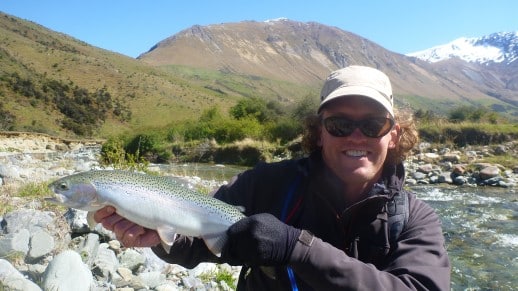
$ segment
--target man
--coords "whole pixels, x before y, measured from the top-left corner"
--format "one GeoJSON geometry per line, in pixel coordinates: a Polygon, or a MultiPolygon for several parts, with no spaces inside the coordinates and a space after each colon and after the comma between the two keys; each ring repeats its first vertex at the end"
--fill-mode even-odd
{"type": "Polygon", "coordinates": [[[229,240],[220,258],[213,255],[200,239],[179,236],[168,255],[163,249],[156,232],[136,225],[115,214],[114,209],[108,207],[98,211],[94,217],[107,228],[114,231],[125,246],[150,246],[159,257],[168,262],[191,268],[204,261],[225,262],[243,266],[238,285],[239,290],[450,290],[450,266],[444,243],[440,220],[431,207],[403,189],[404,169],[402,161],[418,140],[415,127],[408,115],[397,116],[394,110],[391,85],[387,76],[378,70],[362,66],[350,66],[331,73],[324,84],[321,94],[321,102],[316,115],[308,119],[303,144],[311,154],[305,158],[269,164],[262,163],[236,177],[227,185],[220,187],[213,196],[233,205],[243,206],[247,217],[232,225],[228,231],[229,240]]]}

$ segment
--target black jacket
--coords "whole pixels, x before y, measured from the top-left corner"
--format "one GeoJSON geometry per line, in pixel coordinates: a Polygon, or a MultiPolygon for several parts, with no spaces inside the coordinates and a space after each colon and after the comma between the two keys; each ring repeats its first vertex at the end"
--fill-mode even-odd
{"type": "MultiPolygon", "coordinates": [[[[310,247],[298,242],[292,255],[301,258],[301,263],[290,266],[295,276],[295,281],[299,290],[450,290],[450,264],[444,245],[444,239],[439,218],[431,207],[402,189],[404,174],[403,165],[384,169],[383,179],[363,201],[350,205],[344,201],[338,180],[324,165],[320,153],[316,152],[308,158],[259,165],[238,175],[230,183],[219,188],[213,196],[231,204],[245,207],[245,215],[268,212],[289,224],[312,233],[315,237],[310,247]],[[408,195],[408,219],[401,233],[391,245],[386,205],[395,195],[408,195]]],[[[210,253],[200,239],[190,240],[180,236],[173,246],[170,254],[166,254],[161,247],[152,248],[156,254],[167,262],[179,264],[191,268],[204,261],[218,262],[219,258],[210,253]]],[[[276,279],[272,279],[259,268],[249,268],[245,266],[241,273],[238,290],[292,290],[286,267],[276,269],[276,279]]]]}

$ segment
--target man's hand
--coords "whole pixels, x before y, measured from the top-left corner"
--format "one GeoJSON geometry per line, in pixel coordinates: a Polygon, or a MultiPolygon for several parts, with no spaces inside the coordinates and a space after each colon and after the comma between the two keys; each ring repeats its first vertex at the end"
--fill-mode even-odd
{"type": "Polygon", "coordinates": [[[232,264],[241,264],[265,266],[279,265],[283,265],[287,264],[300,234],[301,230],[288,225],[282,222],[272,215],[267,213],[263,213],[254,215],[244,218],[229,227],[227,232],[228,236],[228,241],[222,253],[222,258],[232,264]]]}
{"type": "Polygon", "coordinates": [[[124,247],[150,247],[158,245],[161,242],[158,233],[154,230],[148,229],[134,223],[122,217],[115,212],[115,208],[108,206],[98,210],[94,214],[95,222],[102,223],[103,227],[114,232],[118,240],[122,243],[124,247]]]}

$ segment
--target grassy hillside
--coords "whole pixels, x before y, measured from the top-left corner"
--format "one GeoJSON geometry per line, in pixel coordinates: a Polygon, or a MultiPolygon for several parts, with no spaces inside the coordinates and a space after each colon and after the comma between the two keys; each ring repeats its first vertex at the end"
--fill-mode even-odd
{"type": "Polygon", "coordinates": [[[115,53],[99,49],[65,35],[51,31],[39,25],[0,13],[0,113],[0,130],[34,131],[63,136],[81,135],[99,137],[105,137],[125,131],[131,132],[145,128],[159,127],[187,119],[197,119],[203,110],[215,106],[224,112],[243,97],[254,96],[289,103],[311,92],[311,88],[288,83],[231,74],[230,72],[213,72],[201,69],[196,70],[183,67],[154,68],[140,61],[115,53]],[[91,130],[82,131],[72,129],[83,125],[91,130]],[[73,120],[77,124],[66,127],[73,120]]]}

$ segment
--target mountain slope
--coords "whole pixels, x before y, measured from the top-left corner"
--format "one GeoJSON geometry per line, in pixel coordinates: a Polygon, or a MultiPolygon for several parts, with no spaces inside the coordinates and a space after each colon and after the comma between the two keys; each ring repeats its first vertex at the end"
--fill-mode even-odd
{"type": "Polygon", "coordinates": [[[251,21],[205,26],[193,26],[159,43],[148,52],[141,55],[138,60],[97,48],[63,34],[52,31],[34,23],[0,13],[0,130],[36,131],[63,136],[82,136],[105,137],[124,131],[134,132],[151,127],[162,127],[187,119],[196,119],[204,110],[215,106],[224,112],[242,98],[257,97],[278,101],[288,106],[309,95],[316,98],[324,79],[330,71],[351,64],[362,64],[376,67],[384,71],[391,77],[398,105],[439,112],[444,112],[459,104],[484,105],[510,116],[518,116],[516,73],[516,61],[509,65],[495,62],[483,70],[477,65],[456,59],[432,64],[418,59],[391,52],[364,38],[337,28],[315,23],[305,23],[287,20],[260,22],[251,21]]]}
{"type": "Polygon", "coordinates": [[[458,104],[480,106],[486,106],[509,116],[518,116],[517,93],[514,87],[505,86],[502,71],[486,73],[483,68],[464,62],[454,62],[438,66],[419,59],[391,52],[364,38],[337,28],[311,22],[305,23],[283,19],[275,21],[258,22],[250,21],[204,26],[194,26],[178,33],[160,42],[138,58],[151,65],[164,68],[173,65],[179,65],[209,69],[314,85],[317,89],[330,71],[352,64],[368,65],[379,68],[388,74],[392,81],[396,98],[399,103],[411,105],[415,109],[420,108],[443,112],[458,104]]]}
{"type": "Polygon", "coordinates": [[[224,97],[179,75],[154,68],[144,63],[122,55],[97,48],[63,34],[55,32],[33,23],[0,12],[0,114],[0,130],[37,131],[59,135],[79,135],[105,136],[125,130],[132,130],[153,126],[161,126],[198,115],[206,108],[213,106],[228,108],[239,97],[229,96],[224,97]],[[89,123],[87,127],[78,128],[85,123],[89,123]]]}
{"type": "Polygon", "coordinates": [[[465,84],[469,84],[478,90],[514,106],[518,106],[518,31],[516,32],[506,32],[496,33],[476,38],[460,38],[447,44],[438,46],[423,51],[407,54],[433,64],[432,67],[442,72],[450,78],[457,77],[465,84]]]}

